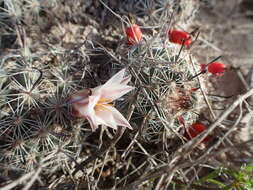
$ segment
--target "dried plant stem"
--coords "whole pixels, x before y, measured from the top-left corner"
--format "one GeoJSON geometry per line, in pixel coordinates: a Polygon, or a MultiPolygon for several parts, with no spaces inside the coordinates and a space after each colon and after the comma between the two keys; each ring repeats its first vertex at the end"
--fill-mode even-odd
{"type": "Polygon", "coordinates": [[[199,40],[204,43],[208,46],[215,50],[216,51],[220,53],[225,52],[223,50],[211,43],[204,39],[205,38],[199,37],[199,40]]]}
{"type": "MultiPolygon", "coordinates": [[[[253,143],[253,139],[250,139],[250,140],[237,144],[232,145],[228,146],[225,148],[223,148],[223,149],[208,155],[208,158],[211,158],[215,156],[224,152],[231,151],[231,149],[240,148],[245,148],[246,145],[253,143]]],[[[205,157],[203,156],[200,158],[196,160],[191,161],[187,163],[181,164],[180,169],[196,166],[196,165],[201,164],[201,161],[202,163],[204,159],[205,159],[207,155],[205,155],[205,157]]]]}
{"type": "MultiPolygon", "coordinates": [[[[217,190],[217,188],[215,187],[210,187],[194,184],[192,184],[190,185],[189,186],[188,189],[203,190],[217,190]]],[[[175,182],[175,183],[186,187],[187,185],[188,187],[188,184],[185,183],[179,180],[175,179],[172,180],[175,182]]]]}
{"type": "Polygon", "coordinates": [[[102,164],[99,174],[97,181],[95,184],[95,185],[97,189],[97,185],[99,184],[96,184],[100,181],[99,180],[101,177],[104,167],[105,166],[108,154],[108,151],[106,151],[102,164]]]}
{"type": "Polygon", "coordinates": [[[35,171],[31,171],[33,172],[30,172],[24,175],[16,180],[9,184],[4,187],[2,187],[2,190],[10,190],[14,188],[16,186],[23,183],[25,181],[31,177],[37,172],[35,171]]]}
{"type": "MultiPolygon", "coordinates": [[[[151,159],[151,161],[156,167],[157,163],[156,162],[152,157],[147,151],[141,144],[137,139],[137,137],[138,137],[143,126],[140,127],[140,128],[135,135],[131,142],[126,149],[122,155],[123,160],[125,158],[126,158],[129,153],[130,153],[131,149],[135,143],[136,143],[143,152],[144,154],[148,156],[149,159],[151,159]]],[[[146,119],[144,119],[144,122],[143,120],[142,125],[144,125],[144,124],[146,121],[146,119]]],[[[149,115],[148,113],[147,116],[149,115]]],[[[146,116],[145,118],[147,118],[146,116]]]]}
{"type": "Polygon", "coordinates": [[[167,179],[172,179],[173,176],[176,171],[177,171],[178,167],[173,164],[165,164],[167,165],[151,170],[149,175],[142,177],[134,182],[130,184],[123,188],[121,189],[124,190],[129,190],[136,189],[137,186],[142,184],[144,182],[148,180],[156,178],[167,173],[169,173],[169,176],[167,176],[167,179]]]}
{"type": "MultiPolygon", "coordinates": [[[[203,86],[199,76],[197,75],[196,74],[197,78],[200,88],[201,92],[204,98],[204,100],[207,105],[213,119],[213,120],[217,120],[215,119],[217,118],[213,110],[206,94],[203,88],[203,86]]],[[[192,58],[190,55],[190,60],[193,68],[196,73],[196,69],[194,64],[193,63],[192,58]]],[[[209,64],[219,59],[221,56],[218,57],[208,63],[209,64]]],[[[225,137],[224,138],[231,144],[231,141],[225,137]]]]}
{"type": "MultiPolygon", "coordinates": [[[[201,163],[205,159],[209,159],[209,158],[214,156],[218,154],[217,152],[212,154],[212,156],[210,156],[210,154],[212,151],[213,150],[220,146],[220,145],[229,134],[233,131],[234,131],[237,126],[241,120],[242,116],[242,103],[238,106],[240,106],[240,112],[239,116],[236,121],[233,125],[222,137],[223,138],[220,138],[218,142],[217,142],[207,150],[206,149],[205,153],[196,160],[192,164],[191,168],[195,168],[193,167],[196,166],[196,165],[201,163]]],[[[236,151],[240,151],[239,149],[235,149],[235,145],[231,145],[230,148],[230,149],[232,148],[236,151]]]]}
{"type": "Polygon", "coordinates": [[[101,0],[99,0],[102,5],[103,3],[103,7],[104,5],[112,14],[118,18],[123,22],[127,24],[128,24],[120,15],[116,13],[109,7],[101,0]]]}
{"type": "Polygon", "coordinates": [[[38,177],[39,179],[39,175],[42,170],[42,169],[40,166],[35,173],[34,173],[32,178],[31,179],[25,186],[22,190],[29,190],[30,188],[37,179],[38,177]]]}
{"type": "Polygon", "coordinates": [[[131,149],[135,143],[136,141],[136,139],[139,135],[139,131],[137,131],[137,132],[133,138],[133,139],[128,146],[124,152],[121,157],[123,159],[125,159],[129,153],[130,153],[131,149]]]}
{"type": "Polygon", "coordinates": [[[40,172],[42,171],[43,167],[47,167],[50,163],[51,162],[45,163],[46,160],[49,156],[45,158],[46,159],[41,161],[45,164],[41,164],[41,165],[37,167],[38,168],[30,172],[25,174],[21,177],[7,185],[1,188],[1,190],[10,190],[17,186],[21,184],[23,184],[30,178],[31,178],[29,182],[27,182],[25,186],[22,190],[28,190],[39,177],[40,172]]]}
{"type": "Polygon", "coordinates": [[[253,139],[251,139],[250,140],[237,144],[232,145],[234,146],[228,146],[217,152],[210,154],[209,157],[211,157],[215,156],[224,152],[231,151],[231,149],[238,148],[236,149],[240,149],[245,148],[245,147],[247,144],[251,144],[252,143],[253,145],[253,139]]]}
{"type": "Polygon", "coordinates": [[[165,177],[165,175],[162,175],[158,181],[155,187],[155,190],[160,190],[165,177]]]}
{"type": "Polygon", "coordinates": [[[213,123],[206,131],[205,133],[201,134],[197,137],[187,143],[180,148],[175,154],[175,156],[178,155],[182,155],[183,152],[184,157],[188,156],[191,151],[199,144],[203,141],[203,139],[209,135],[218,125],[220,125],[223,120],[227,118],[227,117],[238,105],[242,104],[243,101],[249,97],[253,95],[253,88],[246,93],[238,97],[239,98],[225,110],[213,123]]]}
{"type": "Polygon", "coordinates": [[[84,167],[89,163],[96,159],[100,156],[108,151],[111,147],[115,146],[115,145],[121,137],[123,134],[125,130],[125,128],[120,126],[119,126],[115,135],[111,142],[108,144],[101,145],[103,146],[94,154],[89,157],[85,160],[79,164],[75,166],[75,169],[73,173],[72,172],[73,177],[79,170],[83,170],[84,167]]]}
{"type": "Polygon", "coordinates": [[[236,69],[236,72],[239,78],[244,86],[245,89],[247,90],[251,89],[250,88],[248,84],[244,78],[241,68],[240,67],[237,71],[236,69]]]}
{"type": "Polygon", "coordinates": [[[125,176],[117,182],[116,186],[121,183],[125,180],[130,176],[136,173],[137,172],[146,165],[146,162],[144,162],[136,168],[131,172],[125,176]]]}
{"type": "Polygon", "coordinates": [[[232,64],[231,69],[232,69],[236,71],[236,73],[238,76],[240,80],[244,87],[247,91],[250,90],[250,86],[249,85],[245,79],[243,75],[242,69],[239,67],[235,67],[233,62],[230,58],[229,59],[227,55],[226,57],[224,57],[227,63],[228,62],[231,66],[232,64]]]}
{"type": "Polygon", "coordinates": [[[135,141],[136,143],[143,152],[144,154],[148,156],[148,157],[154,165],[155,166],[157,166],[157,163],[154,159],[147,151],[141,144],[142,143],[139,143],[136,139],[135,141]]]}

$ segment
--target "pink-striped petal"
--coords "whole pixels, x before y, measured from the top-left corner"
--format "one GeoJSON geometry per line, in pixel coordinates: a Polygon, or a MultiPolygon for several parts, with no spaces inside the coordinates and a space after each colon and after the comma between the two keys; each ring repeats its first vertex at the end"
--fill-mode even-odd
{"type": "Polygon", "coordinates": [[[101,110],[95,113],[108,127],[116,128],[117,126],[121,126],[126,127],[132,129],[131,125],[129,123],[125,118],[117,109],[112,106],[106,106],[106,109],[101,110]]]}

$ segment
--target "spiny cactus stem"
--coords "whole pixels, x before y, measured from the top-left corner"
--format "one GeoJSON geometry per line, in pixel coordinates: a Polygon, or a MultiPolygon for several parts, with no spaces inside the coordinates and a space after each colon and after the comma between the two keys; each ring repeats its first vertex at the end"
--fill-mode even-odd
{"type": "Polygon", "coordinates": [[[136,142],[137,144],[141,149],[143,147],[140,147],[140,143],[137,141],[137,137],[142,133],[142,130],[147,121],[147,120],[149,117],[151,113],[151,110],[150,110],[143,119],[142,123],[140,127],[137,132],[133,138],[131,142],[128,146],[124,152],[121,157],[123,161],[125,159],[130,152],[131,150],[131,148],[136,142]]]}
{"type": "Polygon", "coordinates": [[[31,89],[30,90],[31,93],[33,90],[38,84],[42,79],[43,75],[43,72],[39,69],[34,67],[31,69],[33,69],[39,72],[39,74],[40,74],[38,78],[34,83],[31,89]]]}

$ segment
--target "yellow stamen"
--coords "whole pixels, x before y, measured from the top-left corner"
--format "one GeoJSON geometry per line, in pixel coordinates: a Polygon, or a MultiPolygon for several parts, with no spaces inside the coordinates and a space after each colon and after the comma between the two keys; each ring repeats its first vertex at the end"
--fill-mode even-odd
{"type": "Polygon", "coordinates": [[[109,103],[112,101],[110,99],[102,98],[101,97],[95,106],[94,109],[96,111],[100,111],[108,109],[105,107],[107,106],[113,106],[113,103],[109,103]]]}

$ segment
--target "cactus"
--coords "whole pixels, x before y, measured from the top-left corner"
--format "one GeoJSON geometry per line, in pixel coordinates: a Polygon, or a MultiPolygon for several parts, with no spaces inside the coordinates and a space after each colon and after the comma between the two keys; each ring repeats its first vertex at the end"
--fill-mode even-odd
{"type": "MultiPolygon", "coordinates": [[[[46,9],[42,2],[33,0],[26,4],[25,0],[14,4],[21,13],[12,17],[6,13],[15,27],[15,34],[19,40],[19,50],[14,54],[3,56],[0,68],[0,152],[0,163],[18,168],[24,172],[35,171],[45,158],[48,163],[43,169],[48,173],[56,171],[69,170],[70,174],[78,161],[86,158],[97,150],[105,139],[111,138],[112,130],[102,128],[94,133],[91,132],[88,122],[74,117],[71,112],[71,107],[68,103],[68,98],[77,91],[88,88],[93,88],[104,83],[117,71],[123,68],[127,68],[128,73],[132,76],[131,85],[135,87],[134,91],[115,102],[115,106],[126,116],[130,107],[134,108],[129,116],[129,121],[133,128],[141,132],[136,141],[144,141],[150,143],[158,144],[179,138],[183,139],[182,132],[183,126],[179,118],[190,124],[197,119],[201,104],[200,92],[196,90],[199,86],[197,79],[192,77],[200,70],[200,66],[190,61],[190,50],[185,47],[168,42],[167,30],[170,22],[173,27],[177,21],[183,28],[187,28],[197,7],[192,0],[187,3],[180,1],[152,1],[147,0],[133,1],[138,4],[134,13],[138,16],[136,20],[147,21],[148,30],[152,30],[152,35],[143,33],[144,39],[137,44],[129,47],[124,39],[112,52],[95,41],[89,40],[79,43],[81,36],[69,38],[54,31],[58,27],[68,25],[50,15],[49,10],[59,7],[59,11],[61,14],[63,4],[57,0],[46,9]],[[50,28],[48,34],[42,32],[40,36],[22,25],[17,25],[15,22],[30,24],[34,30],[50,28]],[[45,10],[47,16],[53,19],[42,22],[45,16],[39,14],[45,10]],[[107,132],[106,138],[103,132],[107,132]]],[[[130,168],[124,164],[121,168],[116,168],[113,175],[122,173],[123,168],[129,168],[129,173],[134,172],[139,161],[133,160],[133,164],[130,168]]],[[[119,11],[126,12],[133,2],[125,1],[119,11]]],[[[104,166],[102,159],[96,158],[100,174],[104,166]]],[[[87,172],[91,177],[94,173],[92,163],[89,163],[87,172]]],[[[166,160],[163,156],[154,156],[153,164],[159,160],[166,160]]],[[[115,156],[108,154],[108,159],[115,161],[115,156]]],[[[6,9],[14,13],[12,8],[8,5],[6,9]]],[[[133,138],[132,134],[128,130],[128,138],[133,138]]],[[[71,4],[73,9],[79,9],[71,4]]],[[[125,37],[122,31],[121,38],[125,37]]],[[[109,39],[101,37],[104,41],[109,39]]],[[[145,147],[150,152],[151,148],[145,147]]]]}
{"type": "MultiPolygon", "coordinates": [[[[179,131],[182,127],[182,123],[178,122],[178,118],[181,117],[190,124],[197,119],[201,103],[200,92],[197,90],[199,86],[198,81],[191,78],[196,75],[196,73],[189,58],[189,53],[187,49],[180,52],[180,46],[168,43],[163,47],[161,40],[160,43],[153,43],[149,44],[145,42],[140,43],[136,46],[131,48],[129,52],[127,61],[122,64],[129,66],[129,71],[133,77],[133,83],[136,88],[136,92],[135,108],[131,121],[141,128],[143,137],[150,142],[154,138],[159,142],[164,132],[166,137],[171,138],[176,135],[179,136],[179,131]]],[[[152,38],[146,41],[154,41],[154,39],[152,38]]],[[[199,64],[194,66],[199,69],[199,64]]]]}

